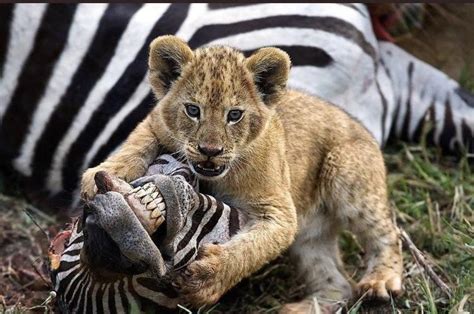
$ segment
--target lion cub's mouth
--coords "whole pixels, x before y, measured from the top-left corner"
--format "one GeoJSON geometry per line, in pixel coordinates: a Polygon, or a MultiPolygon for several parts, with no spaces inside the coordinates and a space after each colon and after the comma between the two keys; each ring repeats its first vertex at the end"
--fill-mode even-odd
{"type": "Polygon", "coordinates": [[[191,165],[193,169],[196,173],[206,177],[216,177],[222,174],[223,174],[226,169],[226,165],[222,165],[218,166],[213,162],[209,160],[205,161],[195,163],[191,163],[191,165]]]}

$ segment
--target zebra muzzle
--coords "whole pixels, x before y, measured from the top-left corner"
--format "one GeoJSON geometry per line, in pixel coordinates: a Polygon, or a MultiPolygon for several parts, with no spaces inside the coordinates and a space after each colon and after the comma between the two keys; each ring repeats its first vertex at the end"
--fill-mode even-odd
{"type": "Polygon", "coordinates": [[[122,194],[142,225],[150,235],[157,231],[161,224],[165,221],[166,213],[166,205],[163,197],[156,185],[150,182],[138,187],[134,188],[128,183],[103,171],[98,171],[95,176],[95,180],[99,195],[112,191],[122,194]]]}

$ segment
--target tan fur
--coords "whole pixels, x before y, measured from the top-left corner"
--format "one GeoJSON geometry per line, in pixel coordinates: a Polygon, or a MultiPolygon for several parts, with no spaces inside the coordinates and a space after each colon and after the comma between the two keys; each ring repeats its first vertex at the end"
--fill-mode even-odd
{"type": "Polygon", "coordinates": [[[340,230],[347,227],[355,233],[365,245],[368,265],[367,273],[356,287],[374,297],[386,299],[389,291],[396,294],[401,292],[402,261],[398,231],[392,220],[388,205],[384,162],[376,141],[361,125],[339,109],[321,100],[298,92],[285,90],[290,64],[288,56],[283,51],[273,48],[263,48],[247,59],[239,52],[227,47],[210,47],[191,51],[185,43],[171,35],[155,39],[150,48],[150,81],[160,103],[133,132],[117,153],[98,166],[85,172],[82,184],[84,196],[94,195],[94,173],[105,170],[129,181],[141,176],[149,163],[162,151],[178,151],[184,154],[190,162],[199,162],[208,159],[197,150],[197,145],[204,143],[223,147],[223,153],[210,159],[217,165],[227,165],[229,169],[226,175],[217,179],[200,178],[205,191],[244,210],[253,222],[225,245],[211,245],[201,248],[199,259],[188,266],[175,280],[187,302],[197,305],[216,302],[220,296],[243,278],[248,276],[279,255],[293,243],[291,251],[306,282],[308,294],[316,296],[321,305],[351,298],[352,292],[343,270],[337,247],[337,236],[340,230]],[[186,103],[199,104],[202,114],[198,122],[188,117],[183,109],[186,103]],[[227,112],[235,107],[245,111],[240,123],[227,124],[227,112]]]}

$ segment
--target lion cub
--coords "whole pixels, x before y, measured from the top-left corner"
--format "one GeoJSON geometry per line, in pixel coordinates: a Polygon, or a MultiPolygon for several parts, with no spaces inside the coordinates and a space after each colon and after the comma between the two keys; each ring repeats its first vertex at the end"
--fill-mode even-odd
{"type": "Polygon", "coordinates": [[[139,178],[161,151],[178,152],[185,156],[206,192],[244,210],[252,222],[225,245],[209,245],[202,247],[199,258],[175,279],[185,299],[195,305],[216,302],[219,297],[243,278],[248,276],[279,255],[293,243],[290,249],[306,282],[309,298],[316,296],[321,304],[350,299],[353,291],[344,273],[337,246],[337,236],[342,228],[348,228],[357,235],[365,246],[368,266],[367,271],[357,287],[359,293],[367,291],[369,296],[385,299],[401,291],[402,258],[399,237],[388,206],[384,162],[377,143],[367,130],[341,110],[319,99],[286,88],[290,67],[290,59],[286,53],[276,48],[262,48],[246,59],[240,51],[227,47],[210,47],[193,50],[184,42],[174,36],[162,36],[151,42],[149,61],[149,80],[159,103],[144,121],[137,126],[118,152],[96,167],[85,171],[82,182],[83,195],[90,196],[95,193],[94,174],[102,169],[129,181],[139,178]]]}

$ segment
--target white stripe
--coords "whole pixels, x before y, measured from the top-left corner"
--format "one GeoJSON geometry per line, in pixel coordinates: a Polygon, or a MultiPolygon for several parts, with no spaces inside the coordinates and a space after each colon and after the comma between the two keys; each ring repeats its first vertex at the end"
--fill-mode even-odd
{"type": "Polygon", "coordinates": [[[19,76],[26,60],[34,45],[35,41],[35,37],[38,31],[42,17],[46,8],[46,4],[16,4],[14,9],[8,44],[8,48],[4,65],[3,72],[0,78],[0,119],[2,119],[18,82],[19,76]]]}
{"type": "MultiPolygon", "coordinates": [[[[81,172],[86,169],[91,161],[95,156],[100,149],[109,139],[112,135],[118,128],[123,120],[137,107],[150,92],[150,89],[147,77],[146,75],[144,79],[140,84],[127,102],[113,118],[109,120],[107,124],[99,136],[96,138],[94,143],[89,151],[86,156],[80,169],[81,172]]],[[[151,102],[150,106],[154,104],[151,102]]]]}
{"type": "Polygon", "coordinates": [[[115,308],[117,313],[125,313],[125,310],[123,306],[120,294],[119,285],[121,283],[120,279],[119,281],[116,281],[114,285],[114,292],[115,304],[115,308]]]}
{"type": "MultiPolygon", "coordinates": [[[[140,296],[148,299],[155,303],[156,303],[163,306],[171,308],[175,308],[176,307],[178,303],[178,299],[173,299],[166,296],[165,294],[151,290],[142,285],[140,285],[137,281],[138,276],[133,276],[132,280],[132,284],[134,289],[140,296]]],[[[140,276],[140,277],[149,278],[149,277],[144,276],[140,276]]]]}
{"type": "MultiPolygon", "coordinates": [[[[66,296],[71,288],[71,287],[75,287],[72,294],[72,297],[74,297],[75,292],[76,294],[77,289],[80,285],[80,281],[76,283],[75,282],[82,274],[86,272],[84,268],[81,268],[79,271],[72,279],[69,283],[64,294],[66,296]]],[[[86,277],[84,276],[82,280],[86,277]]]]}
{"type": "Polygon", "coordinates": [[[62,280],[65,278],[70,274],[75,271],[82,266],[79,264],[77,264],[77,265],[66,271],[62,272],[59,273],[56,278],[56,283],[55,290],[57,291],[62,280]]]}
{"type": "Polygon", "coordinates": [[[81,249],[83,246],[83,242],[78,242],[80,243],[76,243],[69,246],[64,250],[63,254],[67,252],[73,251],[74,250],[81,249]]]}
{"type": "Polygon", "coordinates": [[[96,301],[98,289],[100,285],[101,284],[95,283],[93,289],[91,297],[92,299],[92,313],[97,313],[97,299],[96,301]]]}
{"type": "MultiPolygon", "coordinates": [[[[85,275],[84,280],[77,286],[80,286],[79,292],[77,296],[77,301],[76,306],[73,311],[73,313],[78,313],[78,310],[83,302],[85,306],[87,303],[87,301],[82,299],[84,295],[84,299],[86,299],[86,294],[88,286],[91,280],[91,277],[89,272],[87,272],[86,277],[85,275]]],[[[74,295],[73,296],[72,300],[76,299],[74,295]]]]}
{"type": "Polygon", "coordinates": [[[102,304],[103,310],[105,314],[110,314],[110,306],[108,302],[109,291],[111,284],[107,284],[102,296],[102,304]]]}
{"type": "Polygon", "coordinates": [[[74,143],[97,108],[102,102],[109,91],[116,83],[128,66],[135,58],[141,48],[144,44],[153,26],[165,11],[169,5],[157,4],[145,4],[133,17],[130,21],[116,48],[115,53],[112,59],[109,63],[104,73],[92,90],[73,123],[60,143],[54,154],[53,164],[48,176],[47,183],[48,189],[54,193],[61,191],[62,187],[62,183],[61,170],[63,166],[64,159],[73,143],[74,143]]]}
{"type": "Polygon", "coordinates": [[[72,262],[76,261],[80,259],[80,254],[74,255],[69,255],[64,254],[61,258],[61,262],[72,262]]]}
{"type": "MultiPolygon", "coordinates": [[[[185,40],[189,40],[196,31],[196,30],[205,25],[218,24],[228,24],[262,18],[285,15],[297,15],[315,17],[333,17],[347,22],[351,24],[362,33],[368,42],[375,46],[377,42],[372,30],[372,26],[369,19],[363,17],[360,13],[349,7],[338,4],[331,4],[327,3],[321,4],[314,3],[310,4],[298,3],[285,3],[277,4],[273,3],[271,4],[263,4],[214,10],[207,10],[207,4],[193,4],[188,17],[183,24],[177,33],[177,36],[185,40]]],[[[299,42],[301,44],[307,42],[299,42]]]]}
{"type": "Polygon", "coordinates": [[[128,312],[131,313],[136,313],[138,312],[140,308],[137,302],[133,296],[131,294],[128,288],[129,282],[129,277],[126,277],[122,280],[124,280],[124,288],[125,296],[127,300],[129,305],[128,312]]]}
{"type": "Polygon", "coordinates": [[[51,77],[34,114],[32,122],[29,126],[29,130],[28,135],[20,150],[20,154],[14,161],[14,165],[17,170],[26,176],[30,176],[32,172],[31,165],[34,150],[38,140],[42,134],[54,110],[69,86],[73,76],[80,64],[92,41],[102,16],[107,7],[107,4],[79,4],[70,28],[66,45],[59,59],[55,65],[51,77]]]}

